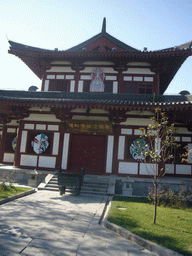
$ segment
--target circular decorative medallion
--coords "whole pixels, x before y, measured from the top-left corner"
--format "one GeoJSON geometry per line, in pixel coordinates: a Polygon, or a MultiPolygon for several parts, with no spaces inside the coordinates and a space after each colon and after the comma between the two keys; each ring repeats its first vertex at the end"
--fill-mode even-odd
{"type": "Polygon", "coordinates": [[[12,142],[12,147],[14,151],[16,151],[17,139],[17,137],[15,137],[12,142]]]}
{"type": "Polygon", "coordinates": [[[31,143],[32,146],[35,153],[40,154],[44,152],[45,152],[49,145],[48,138],[48,136],[46,134],[42,133],[37,135],[36,135],[32,142],[31,143]]]}
{"type": "Polygon", "coordinates": [[[143,155],[144,151],[148,150],[148,146],[145,141],[146,140],[141,139],[137,139],[133,141],[130,147],[130,152],[133,158],[138,161],[141,161],[145,159],[145,156],[143,155]]]}

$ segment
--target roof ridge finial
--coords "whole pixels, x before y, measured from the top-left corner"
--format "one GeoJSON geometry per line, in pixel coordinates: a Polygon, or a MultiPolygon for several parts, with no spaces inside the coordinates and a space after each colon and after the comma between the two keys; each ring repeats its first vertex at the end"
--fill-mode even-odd
{"type": "Polygon", "coordinates": [[[106,33],[106,18],[104,16],[103,20],[102,29],[102,33],[106,33]]]}

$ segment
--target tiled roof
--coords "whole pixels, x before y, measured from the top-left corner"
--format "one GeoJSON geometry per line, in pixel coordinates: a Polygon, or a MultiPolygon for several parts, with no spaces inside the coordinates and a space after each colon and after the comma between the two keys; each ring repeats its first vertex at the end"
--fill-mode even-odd
{"type": "Polygon", "coordinates": [[[52,61],[68,61],[77,65],[83,65],[84,62],[89,61],[111,61],[117,65],[122,61],[125,65],[129,62],[146,62],[150,63],[153,70],[159,72],[159,93],[163,94],[171,81],[183,63],[188,57],[192,55],[191,47],[192,45],[192,41],[189,42],[176,47],[153,51],[140,51],[120,41],[112,36],[106,32],[106,20],[104,19],[101,33],[98,34],[82,43],[67,50],[58,51],[58,49],[52,50],[48,50],[30,46],[17,43],[9,40],[10,46],[9,53],[10,53],[18,57],[42,80],[43,75],[46,70],[51,64],[52,61]],[[92,48],[87,47],[86,51],[86,46],[90,45],[102,38],[106,39],[111,42],[111,45],[118,45],[117,50],[108,50],[96,51],[92,48]],[[85,50],[81,49],[85,48],[85,50]]]}
{"type": "Polygon", "coordinates": [[[171,51],[182,50],[186,50],[191,48],[192,46],[192,41],[190,41],[188,42],[178,46],[175,46],[173,47],[160,50],[157,50],[163,52],[171,51]]]}
{"type": "Polygon", "coordinates": [[[123,48],[125,52],[131,52],[140,53],[145,55],[153,53],[174,52],[180,50],[186,50],[191,49],[192,45],[192,41],[185,43],[181,45],[163,49],[151,51],[147,51],[143,52],[132,47],[126,44],[115,38],[106,32],[101,32],[93,37],[78,45],[66,50],[62,50],[58,51],[58,49],[54,49],[54,50],[40,48],[22,44],[9,40],[9,43],[12,49],[22,50],[27,51],[47,53],[61,53],[59,54],[66,52],[78,52],[88,45],[102,37],[106,38],[107,39],[117,45],[121,48],[123,48]]]}
{"type": "Polygon", "coordinates": [[[11,47],[15,49],[28,51],[41,52],[53,52],[53,50],[49,50],[35,47],[30,46],[22,44],[9,40],[9,43],[11,47]]]}
{"type": "MultiPolygon", "coordinates": [[[[106,17],[105,19],[104,17],[103,22],[101,33],[98,34],[78,45],[68,49],[69,50],[63,50],[60,52],[77,52],[82,50],[82,48],[86,48],[86,46],[92,43],[101,38],[105,38],[107,39],[116,45],[123,49],[123,51],[134,52],[142,52],[138,50],[137,49],[130,46],[117,39],[106,32],[106,17]]],[[[32,51],[37,52],[56,52],[58,51],[57,47],[55,50],[50,50],[34,47],[18,43],[17,43],[13,41],[9,41],[9,45],[10,44],[12,48],[20,50],[32,51]]],[[[184,44],[177,46],[160,50],[152,51],[149,52],[166,52],[178,50],[183,50],[190,49],[192,45],[192,41],[191,41],[184,44]]]]}
{"type": "Polygon", "coordinates": [[[169,106],[188,105],[192,105],[192,95],[158,95],[154,96],[152,95],[130,94],[121,94],[99,93],[81,93],[59,92],[40,92],[18,91],[12,91],[0,90],[0,102],[5,101],[9,104],[11,104],[14,102],[28,102],[29,104],[34,102],[45,103],[61,104],[62,105],[66,103],[70,103],[95,104],[117,106],[141,105],[146,106],[169,106]]]}
{"type": "MultiPolygon", "coordinates": [[[[83,50],[81,49],[101,38],[105,38],[107,39],[124,50],[125,51],[132,52],[136,52],[140,51],[130,46],[115,38],[106,32],[106,20],[104,17],[102,29],[101,33],[98,34],[89,39],[82,43],[67,50],[62,50],[62,52],[77,52],[83,50]]],[[[21,44],[11,41],[9,41],[9,45],[10,44],[12,48],[22,50],[40,52],[54,52],[58,50],[48,50],[30,46],[21,44]]]]}

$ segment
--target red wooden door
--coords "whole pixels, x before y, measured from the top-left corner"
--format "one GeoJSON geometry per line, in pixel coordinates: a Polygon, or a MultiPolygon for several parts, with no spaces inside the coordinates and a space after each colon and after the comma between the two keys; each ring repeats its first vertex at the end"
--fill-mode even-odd
{"type": "Polygon", "coordinates": [[[102,135],[82,135],[74,134],[71,139],[70,160],[70,162],[69,167],[71,171],[79,171],[82,167],[85,169],[85,173],[97,174],[101,174],[104,173],[105,161],[105,144],[106,137],[102,135]]]}

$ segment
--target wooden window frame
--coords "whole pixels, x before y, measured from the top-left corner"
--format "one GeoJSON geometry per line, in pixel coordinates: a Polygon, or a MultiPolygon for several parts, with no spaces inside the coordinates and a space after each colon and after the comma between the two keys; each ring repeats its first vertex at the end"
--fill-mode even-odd
{"type": "Polygon", "coordinates": [[[70,91],[70,80],[53,79],[54,80],[49,80],[49,91],[68,92],[70,91]],[[59,90],[59,89],[61,86],[62,85],[57,85],[57,81],[59,83],[63,83],[63,85],[64,83],[63,88],[66,88],[66,90],[59,90]],[[50,88],[54,86],[56,86],[55,90],[52,90],[55,88],[51,89],[53,88],[50,88]],[[54,81],[55,85],[50,84],[53,83],[54,81]],[[58,90],[57,88],[58,87],[58,90]]]}

